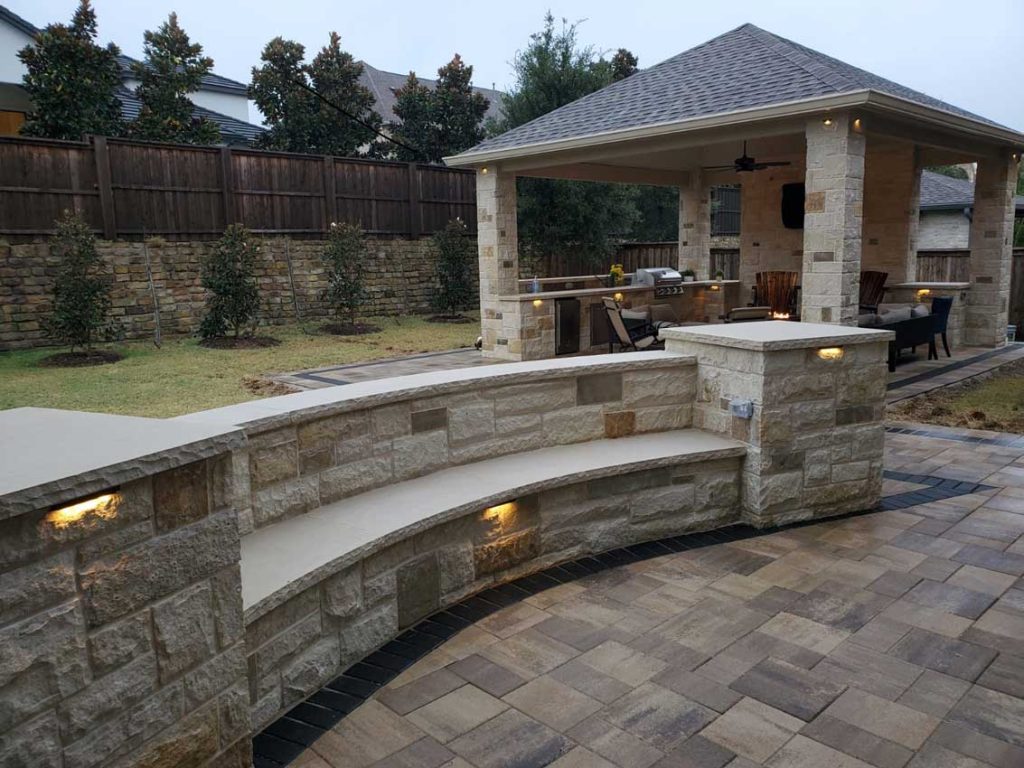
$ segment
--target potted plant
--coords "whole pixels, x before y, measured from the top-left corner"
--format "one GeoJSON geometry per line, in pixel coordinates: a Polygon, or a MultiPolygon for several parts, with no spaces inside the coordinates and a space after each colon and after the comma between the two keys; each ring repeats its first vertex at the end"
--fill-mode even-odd
{"type": "Polygon", "coordinates": [[[717,281],[723,281],[725,278],[724,272],[721,270],[719,270],[715,272],[714,279],[717,281]]]}
{"type": "Polygon", "coordinates": [[[608,278],[609,282],[609,287],[613,287],[621,285],[625,282],[625,272],[622,264],[612,264],[609,270],[609,274],[608,278]]]}
{"type": "Polygon", "coordinates": [[[694,270],[690,269],[684,269],[681,273],[684,282],[693,282],[696,276],[694,270]]]}

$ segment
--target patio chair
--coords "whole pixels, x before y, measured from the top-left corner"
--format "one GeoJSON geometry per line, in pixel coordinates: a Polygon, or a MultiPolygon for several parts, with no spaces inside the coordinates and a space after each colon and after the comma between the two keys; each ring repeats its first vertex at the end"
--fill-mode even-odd
{"type": "Polygon", "coordinates": [[[792,316],[797,314],[799,281],[800,273],[793,271],[766,271],[755,274],[755,293],[753,306],[769,306],[772,313],[788,314],[792,316]]]}
{"type": "Polygon", "coordinates": [[[862,311],[877,312],[884,294],[884,286],[889,273],[878,271],[860,271],[859,307],[862,311]]]}
{"type": "Polygon", "coordinates": [[[648,322],[628,328],[623,319],[619,303],[610,297],[603,297],[602,301],[604,305],[609,325],[609,352],[614,352],[614,344],[618,343],[621,349],[639,350],[662,348],[665,344],[658,339],[656,329],[648,322]]]}
{"type": "Polygon", "coordinates": [[[931,310],[931,317],[933,318],[935,334],[940,334],[947,357],[951,357],[950,349],[947,337],[948,323],[950,313],[953,302],[953,297],[936,297],[932,299],[931,310]]]}

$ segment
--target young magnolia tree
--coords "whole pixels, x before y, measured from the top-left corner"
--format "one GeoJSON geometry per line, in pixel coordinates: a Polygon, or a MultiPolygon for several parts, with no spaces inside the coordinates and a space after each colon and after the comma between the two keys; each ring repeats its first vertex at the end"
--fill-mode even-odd
{"type": "Polygon", "coordinates": [[[414,73],[410,73],[405,85],[396,92],[396,103],[393,110],[399,120],[389,123],[390,133],[404,144],[395,146],[395,156],[401,160],[440,163],[443,157],[456,154],[474,146],[484,139],[483,119],[489,107],[489,101],[471,87],[473,68],[465,64],[457,53],[450,62],[438,70],[438,78],[434,88],[429,88],[421,83],[414,73]]]}
{"type": "Polygon", "coordinates": [[[201,45],[192,43],[179,24],[176,13],[171,13],[166,21],[155,31],[146,31],[144,35],[144,61],[134,63],[131,70],[140,83],[134,92],[142,104],[138,118],[130,125],[130,133],[136,137],[149,140],[197,144],[214,144],[220,141],[220,131],[215,123],[205,118],[193,118],[194,106],[188,95],[199,90],[203,78],[213,69],[213,59],[203,55],[201,45]]]}
{"type": "Polygon", "coordinates": [[[323,256],[326,265],[328,285],[324,292],[324,298],[338,318],[346,320],[350,328],[354,331],[359,310],[365,299],[366,294],[363,283],[363,267],[367,254],[367,248],[362,228],[348,223],[336,224],[332,223],[323,256]]]}
{"type": "Polygon", "coordinates": [[[475,250],[472,242],[467,236],[467,227],[461,219],[454,219],[447,224],[445,228],[435,233],[432,239],[436,257],[436,269],[437,287],[434,296],[434,307],[442,316],[453,317],[469,307],[473,299],[473,281],[472,264],[475,257],[475,250]]]}
{"type": "Polygon", "coordinates": [[[250,95],[264,116],[268,130],[260,136],[259,145],[263,148],[344,156],[377,156],[380,151],[378,132],[383,121],[373,108],[375,97],[358,82],[364,67],[340,47],[340,36],[332,31],[328,43],[308,64],[304,62],[305,50],[301,44],[278,37],[266,44],[261,57],[262,65],[253,68],[250,95]],[[309,89],[322,95],[328,104],[309,89]]]}
{"type": "Polygon", "coordinates": [[[61,260],[54,288],[54,300],[52,313],[46,325],[46,331],[54,339],[69,346],[73,352],[79,349],[88,351],[107,326],[107,313],[110,307],[109,289],[110,284],[102,268],[102,260],[96,248],[96,239],[89,226],[79,215],[66,211],[57,224],[56,234],[51,244],[51,252],[61,260]]]}
{"type": "Polygon", "coordinates": [[[88,0],[81,0],[70,24],[50,24],[41,31],[31,43],[17,53],[27,70],[23,78],[23,86],[33,106],[20,130],[23,135],[78,141],[85,134],[120,135],[123,128],[120,102],[115,93],[121,84],[121,72],[117,57],[121,51],[113,44],[102,47],[96,43],[97,27],[96,16],[88,0]]]}
{"type": "Polygon", "coordinates": [[[255,267],[261,245],[245,227],[236,224],[228,227],[201,265],[201,283],[209,292],[206,303],[207,310],[200,327],[200,333],[204,340],[229,335],[237,339],[242,335],[251,335],[255,330],[258,321],[259,301],[259,291],[255,273],[255,267]]]}

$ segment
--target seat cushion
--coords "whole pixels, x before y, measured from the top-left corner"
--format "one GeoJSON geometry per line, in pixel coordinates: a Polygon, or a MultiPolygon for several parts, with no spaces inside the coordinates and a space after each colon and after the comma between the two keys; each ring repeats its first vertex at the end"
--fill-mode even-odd
{"type": "Polygon", "coordinates": [[[890,310],[879,315],[881,319],[880,324],[886,324],[886,325],[911,319],[912,315],[912,307],[905,307],[903,308],[890,310]]]}
{"type": "Polygon", "coordinates": [[[632,309],[621,309],[621,316],[624,321],[635,320],[646,321],[649,319],[649,313],[647,307],[642,308],[638,308],[632,309]]]}
{"type": "Polygon", "coordinates": [[[923,317],[929,315],[930,311],[928,307],[925,304],[921,303],[916,305],[911,308],[911,316],[916,318],[917,317],[923,317]]]}

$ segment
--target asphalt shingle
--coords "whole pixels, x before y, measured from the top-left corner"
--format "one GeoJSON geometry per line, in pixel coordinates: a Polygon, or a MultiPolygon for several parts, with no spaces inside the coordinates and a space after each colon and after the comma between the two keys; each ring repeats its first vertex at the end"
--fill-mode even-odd
{"type": "Polygon", "coordinates": [[[869,89],[996,126],[991,121],[778,36],[750,24],[746,24],[498,136],[487,139],[468,152],[496,150],[674,122],[711,115],[869,89]]]}

